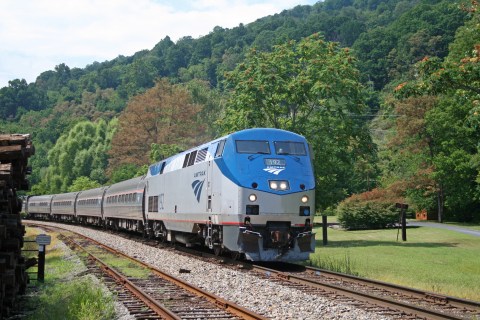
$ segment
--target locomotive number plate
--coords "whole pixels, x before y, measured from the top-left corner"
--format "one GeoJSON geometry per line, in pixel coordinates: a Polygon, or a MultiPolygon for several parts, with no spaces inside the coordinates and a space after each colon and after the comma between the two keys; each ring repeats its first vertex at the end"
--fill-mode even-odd
{"type": "Polygon", "coordinates": [[[283,166],[283,168],[286,164],[286,163],[285,159],[264,159],[266,167],[267,166],[283,166]]]}

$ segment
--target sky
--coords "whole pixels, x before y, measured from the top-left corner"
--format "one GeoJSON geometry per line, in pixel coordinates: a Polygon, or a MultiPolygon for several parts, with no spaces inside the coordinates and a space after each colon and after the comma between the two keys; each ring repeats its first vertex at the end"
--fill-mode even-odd
{"type": "Polygon", "coordinates": [[[120,55],[129,56],[141,50],[153,48],[157,43],[168,35],[174,41],[185,36],[196,38],[209,34],[214,27],[233,28],[241,23],[247,24],[265,16],[272,15],[299,5],[312,5],[319,0],[201,0],[194,1],[178,0],[0,0],[0,87],[8,86],[8,81],[16,79],[25,79],[28,83],[33,82],[40,73],[50,70],[54,70],[55,66],[64,63],[71,68],[76,67],[82,68],[96,61],[101,62],[113,59],[120,55]]]}

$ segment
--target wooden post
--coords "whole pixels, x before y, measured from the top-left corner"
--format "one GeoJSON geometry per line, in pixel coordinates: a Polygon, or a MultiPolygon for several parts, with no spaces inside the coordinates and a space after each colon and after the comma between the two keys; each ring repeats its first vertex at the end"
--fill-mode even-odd
{"type": "Polygon", "coordinates": [[[44,245],[39,245],[38,260],[38,264],[37,281],[40,282],[44,282],[45,268],[45,250],[46,250],[44,245]]]}
{"type": "Polygon", "coordinates": [[[327,226],[327,217],[326,215],[322,215],[322,222],[323,240],[323,244],[324,246],[328,244],[327,226]]]}
{"type": "Polygon", "coordinates": [[[39,246],[38,259],[38,269],[37,280],[40,282],[44,282],[45,268],[45,263],[46,245],[49,245],[51,242],[51,236],[44,234],[40,234],[36,236],[36,241],[39,246]]]}
{"type": "MultiPolygon", "coordinates": [[[[396,203],[396,207],[401,209],[401,213],[400,211],[401,217],[402,236],[402,240],[404,241],[407,241],[406,227],[406,211],[408,208],[408,204],[396,203]]],[[[398,238],[398,234],[397,237],[398,238]]],[[[396,240],[398,241],[398,239],[396,240]]]]}

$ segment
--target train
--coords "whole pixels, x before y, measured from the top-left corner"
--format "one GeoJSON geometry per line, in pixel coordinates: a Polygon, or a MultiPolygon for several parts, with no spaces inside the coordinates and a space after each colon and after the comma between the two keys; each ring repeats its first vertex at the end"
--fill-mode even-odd
{"type": "Polygon", "coordinates": [[[142,232],[146,236],[166,242],[181,243],[188,247],[199,246],[207,247],[216,254],[229,254],[233,257],[254,261],[305,261],[315,249],[315,233],[311,231],[315,210],[315,182],[313,170],[313,153],[307,141],[303,136],[284,130],[269,128],[253,128],[235,132],[175,155],[150,165],[146,175],[110,185],[84,191],[59,194],[30,196],[26,199],[25,210],[30,218],[69,222],[142,232]]]}

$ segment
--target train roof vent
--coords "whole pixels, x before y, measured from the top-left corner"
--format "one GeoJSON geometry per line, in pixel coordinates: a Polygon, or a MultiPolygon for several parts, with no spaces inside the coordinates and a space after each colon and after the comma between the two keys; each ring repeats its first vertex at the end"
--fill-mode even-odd
{"type": "Polygon", "coordinates": [[[197,154],[196,158],[195,163],[203,162],[205,159],[207,154],[208,148],[206,148],[199,150],[197,153],[197,154]]]}

